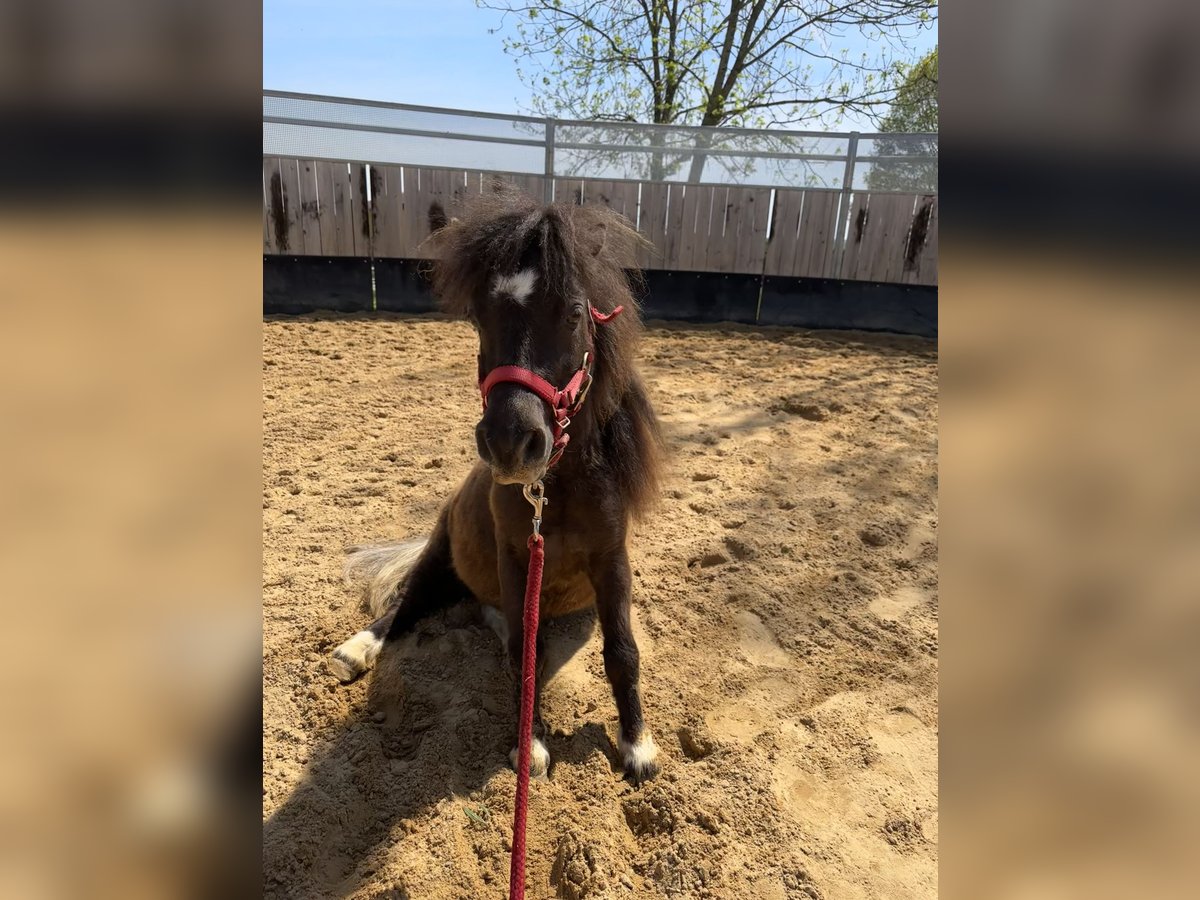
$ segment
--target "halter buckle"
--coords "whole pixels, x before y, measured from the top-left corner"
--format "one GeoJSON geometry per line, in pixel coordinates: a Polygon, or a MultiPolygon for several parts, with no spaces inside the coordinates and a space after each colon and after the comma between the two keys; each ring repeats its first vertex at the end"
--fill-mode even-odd
{"type": "Polygon", "coordinates": [[[591,387],[593,380],[590,362],[590,352],[585,352],[581,368],[584,372],[584,378],[581,384],[580,389],[576,396],[573,406],[573,410],[580,409],[591,387]]]}

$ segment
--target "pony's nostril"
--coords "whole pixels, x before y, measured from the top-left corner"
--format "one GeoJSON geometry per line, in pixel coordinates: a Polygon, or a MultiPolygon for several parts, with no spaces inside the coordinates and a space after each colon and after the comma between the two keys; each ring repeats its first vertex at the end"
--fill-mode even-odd
{"type": "Polygon", "coordinates": [[[524,464],[529,465],[539,463],[544,459],[546,446],[544,429],[534,429],[524,433],[522,438],[518,456],[524,464]]]}
{"type": "Polygon", "coordinates": [[[478,453],[481,459],[486,463],[491,464],[493,459],[490,447],[487,440],[486,429],[481,421],[477,426],[475,432],[478,453]]]}

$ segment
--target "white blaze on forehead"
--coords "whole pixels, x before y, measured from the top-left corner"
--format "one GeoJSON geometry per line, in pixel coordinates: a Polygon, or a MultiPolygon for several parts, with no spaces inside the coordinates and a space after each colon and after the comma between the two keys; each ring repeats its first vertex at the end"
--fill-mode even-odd
{"type": "Polygon", "coordinates": [[[524,302],[532,293],[536,282],[537,272],[532,269],[525,269],[510,275],[497,276],[493,283],[492,294],[508,294],[517,302],[524,302]]]}

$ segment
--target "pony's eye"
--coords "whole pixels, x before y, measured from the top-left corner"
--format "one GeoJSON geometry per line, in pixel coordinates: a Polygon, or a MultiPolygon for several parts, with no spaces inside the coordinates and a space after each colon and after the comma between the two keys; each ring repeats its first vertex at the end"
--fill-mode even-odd
{"type": "Polygon", "coordinates": [[[573,306],[568,313],[567,320],[572,325],[577,325],[583,317],[583,310],[581,306],[573,306]]]}

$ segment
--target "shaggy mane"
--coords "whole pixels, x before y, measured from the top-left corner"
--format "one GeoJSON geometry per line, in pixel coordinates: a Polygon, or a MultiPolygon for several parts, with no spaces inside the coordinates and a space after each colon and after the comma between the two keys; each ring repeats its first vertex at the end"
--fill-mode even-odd
{"type": "Polygon", "coordinates": [[[465,317],[476,303],[487,296],[491,278],[523,269],[536,249],[541,286],[553,296],[565,299],[582,292],[596,309],[607,314],[620,304],[626,311],[609,323],[594,328],[594,383],[583,411],[597,427],[584,451],[589,465],[603,466],[621,487],[631,513],[639,517],[656,500],[663,445],[659,424],[635,368],[634,355],[642,329],[639,306],[631,290],[631,281],[640,288],[641,280],[636,261],[636,250],[648,244],[626,218],[603,206],[578,206],[567,203],[543,204],[511,186],[495,183],[492,190],[467,198],[449,222],[427,240],[436,258],[431,272],[434,291],[446,312],[465,317]]]}

